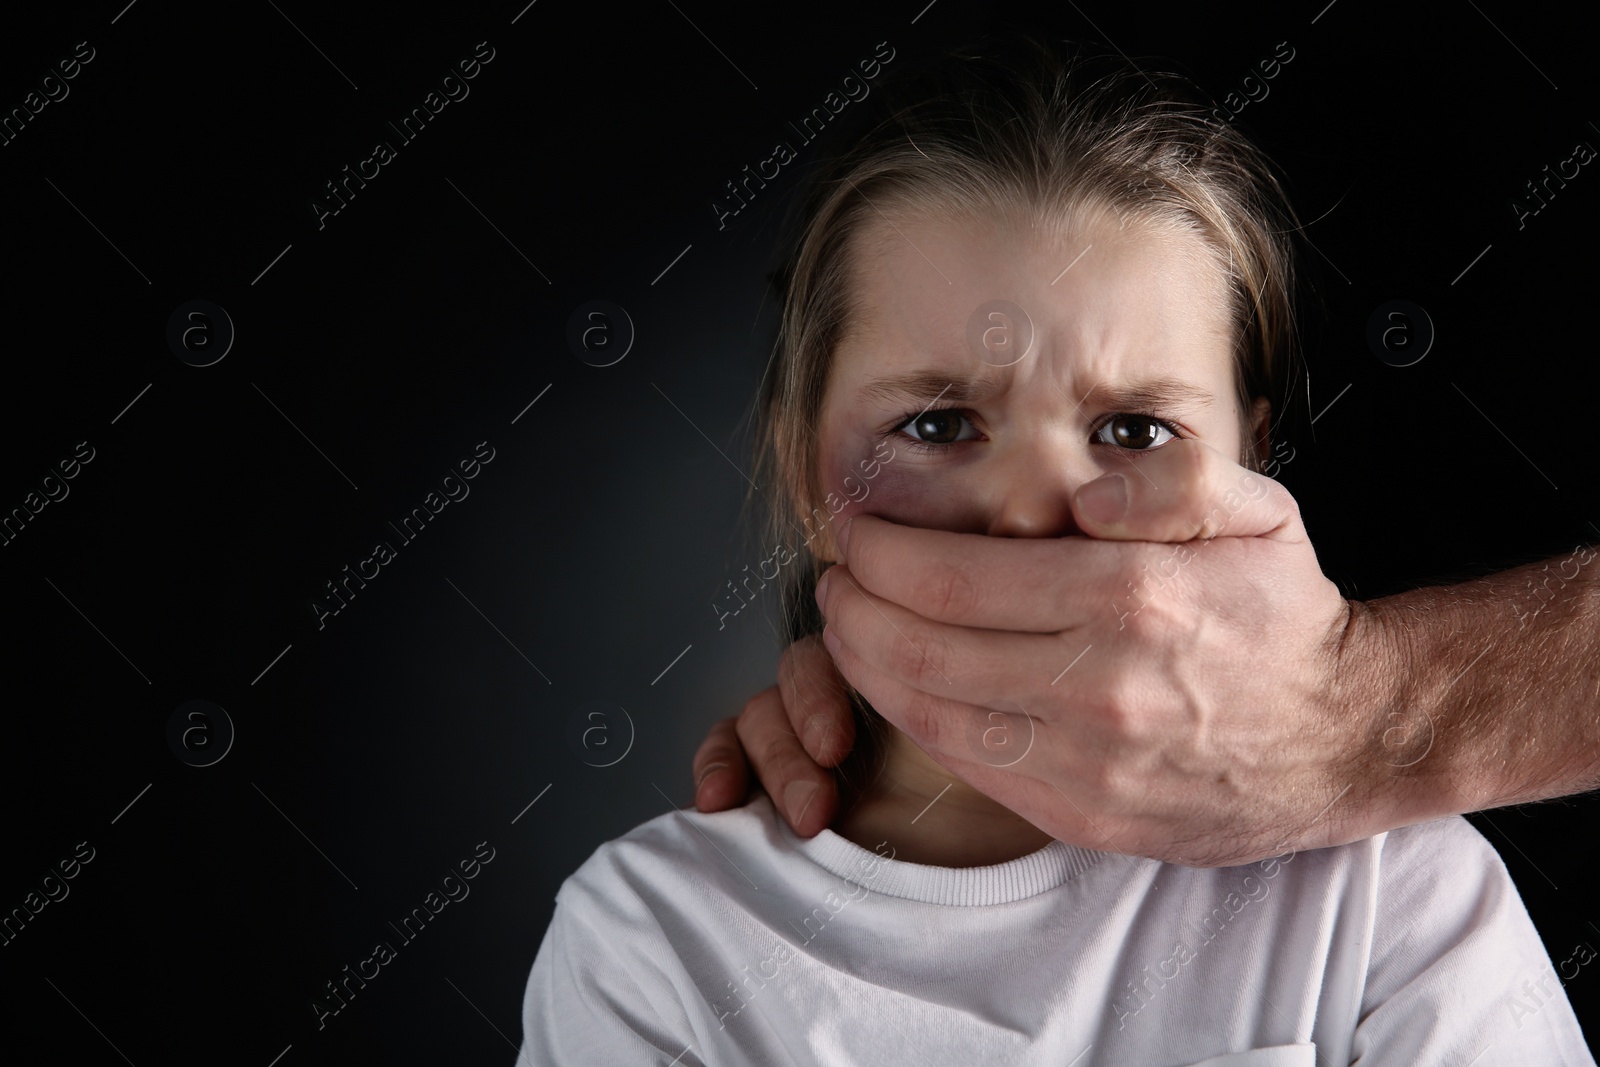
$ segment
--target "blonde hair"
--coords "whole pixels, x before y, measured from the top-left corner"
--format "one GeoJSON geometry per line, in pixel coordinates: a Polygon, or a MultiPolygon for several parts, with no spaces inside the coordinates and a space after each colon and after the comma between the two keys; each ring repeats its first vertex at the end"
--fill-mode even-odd
{"type": "MultiPolygon", "coordinates": [[[[821,511],[816,429],[836,346],[862,311],[853,298],[851,254],[864,227],[894,209],[925,217],[1022,214],[1037,224],[1108,208],[1124,222],[1180,229],[1203,238],[1228,280],[1235,336],[1235,384],[1246,423],[1244,465],[1258,469],[1262,462],[1248,418],[1252,397],[1267,396],[1281,413],[1300,357],[1294,314],[1295,269],[1289,234],[1299,228],[1271,161],[1238,131],[1214,118],[1212,108],[1186,77],[1144,73],[1119,54],[1091,46],[1006,34],[957,50],[880,87],[880,117],[822,169],[802,205],[797,237],[776,276],[783,303],[777,341],[757,402],[755,438],[757,479],[770,495],[766,545],[811,538],[799,519],[821,511]]],[[[802,548],[782,580],[782,619],[789,643],[821,630],[823,621],[813,599],[818,560],[802,548]]],[[[859,740],[845,773],[876,773],[886,724],[851,687],[859,740]]]]}

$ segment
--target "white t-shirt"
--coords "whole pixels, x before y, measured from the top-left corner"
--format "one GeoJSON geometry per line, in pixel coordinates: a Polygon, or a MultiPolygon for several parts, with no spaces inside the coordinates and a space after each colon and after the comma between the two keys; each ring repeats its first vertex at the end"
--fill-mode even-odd
{"type": "Polygon", "coordinates": [[[744,808],[713,814],[671,811],[600,847],[563,885],[525,990],[520,1065],[957,1065],[1289,1067],[1445,1064],[1467,1067],[1595,1064],[1557,975],[1502,861],[1481,834],[1458,816],[1397,830],[1358,842],[1229,868],[1191,869],[1053,842],[1028,856],[984,868],[946,868],[905,862],[856,845],[831,830],[800,840],[760,793],[744,808]]]}

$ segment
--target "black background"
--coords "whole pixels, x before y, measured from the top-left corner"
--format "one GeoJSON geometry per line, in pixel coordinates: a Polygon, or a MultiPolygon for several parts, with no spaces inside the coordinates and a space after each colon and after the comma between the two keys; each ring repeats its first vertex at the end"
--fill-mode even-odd
{"type": "MultiPolygon", "coordinates": [[[[522,990],[562,880],[600,843],[691,798],[690,757],[706,729],[772,680],[779,649],[769,620],[747,613],[719,632],[712,602],[756,558],[740,525],[750,406],[775,330],[765,290],[785,201],[826,149],[818,141],[722,230],[710,202],[885,40],[901,58],[928,55],[1004,21],[1112,43],[1134,57],[1166,56],[1220,100],[1284,40],[1296,54],[1237,120],[1288,172],[1329,316],[1292,462],[1285,470],[1328,575],[1361,598],[1564,552],[1600,536],[1593,439],[1593,254],[1600,180],[1586,168],[1520,228],[1509,200],[1582,141],[1598,145],[1593,25],[1554,5],[1314,3],[1204,5],[826,4],[720,11],[691,2],[319,8],[281,1],[231,6],[117,1],[4,21],[0,107],[8,111],[83,40],[96,56],[1,152],[6,323],[1,511],[10,512],[80,440],[95,457],[0,553],[6,625],[2,910],[9,912],[81,840],[96,856],[0,955],[7,1052],[76,1063],[513,1062],[522,990]],[[309,1003],[482,842],[496,851],[469,889],[319,1031],[309,1003]],[[310,204],[483,41],[495,50],[469,89],[320,229],[310,204]],[[224,307],[238,334],[225,359],[202,369],[183,363],[165,341],[173,309],[198,298],[224,307]],[[1390,367],[1365,342],[1368,316],[1391,298],[1425,307],[1438,337],[1421,363],[1390,367]],[[625,307],[638,335],[620,363],[587,366],[565,340],[572,310],[597,297],[625,307]],[[167,744],[168,717],[191,698],[223,706],[237,734],[220,763],[187,767],[167,744]],[[496,457],[411,545],[389,530],[483,440],[496,457]],[[399,555],[320,630],[309,603],[381,539],[399,555]],[[568,739],[593,699],[616,706],[612,767],[568,739]]],[[[1596,800],[1587,798],[1474,817],[1506,859],[1555,960],[1600,937],[1592,870],[1596,800]]],[[[1566,987],[1590,1036],[1600,1034],[1600,976],[1585,967],[1566,987]]]]}

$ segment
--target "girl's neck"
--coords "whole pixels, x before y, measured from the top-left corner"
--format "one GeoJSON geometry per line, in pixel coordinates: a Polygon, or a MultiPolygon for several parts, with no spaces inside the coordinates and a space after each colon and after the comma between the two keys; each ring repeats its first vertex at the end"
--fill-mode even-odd
{"type": "Polygon", "coordinates": [[[900,731],[890,727],[880,771],[858,791],[841,782],[841,809],[831,828],[849,841],[873,851],[886,841],[897,860],[929,865],[960,868],[992,865],[1020,858],[1048,845],[1051,837],[1008,809],[958,779],[923,752],[900,731]]]}

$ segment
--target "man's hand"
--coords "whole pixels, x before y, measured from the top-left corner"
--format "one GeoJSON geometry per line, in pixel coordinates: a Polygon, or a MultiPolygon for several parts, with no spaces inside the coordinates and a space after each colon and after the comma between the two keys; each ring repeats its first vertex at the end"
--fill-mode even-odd
{"type": "MultiPolygon", "coordinates": [[[[1286,850],[1343,843],[1387,828],[1406,765],[1417,731],[1397,728],[1399,654],[1365,606],[1347,601],[1321,572],[1291,495],[1275,481],[1246,471],[1201,442],[1177,441],[1137,461],[1139,468],[1083,486],[1074,499],[1074,517],[1091,538],[1006,539],[910,528],[861,514],[840,534],[846,558],[818,583],[834,662],[870,703],[952,773],[1069,844],[1203,866],[1240,863],[1286,850]],[[1114,520],[1091,498],[1120,479],[1128,494],[1126,514],[1114,520]]],[[[754,698],[738,721],[738,733],[773,795],[785,799],[796,781],[820,785],[796,831],[827,826],[837,800],[825,773],[849,744],[838,736],[801,747],[806,722],[830,705],[825,694],[793,684],[821,673],[811,651],[797,646],[784,656],[789,685],[754,698]]],[[[723,723],[697,758],[697,768],[724,761],[731,772],[710,778],[702,808],[745,787],[742,760],[728,752],[731,729],[723,723]]],[[[849,722],[841,696],[833,723],[849,722]]]]}
{"type": "Polygon", "coordinates": [[[710,813],[744,804],[749,788],[749,762],[753,760],[762,784],[798,835],[811,837],[833,822],[839,799],[837,784],[826,768],[836,766],[854,746],[854,722],[843,682],[818,635],[807,636],[787,647],[779,663],[779,683],[750,698],[739,716],[718,721],[698,750],[693,760],[697,809],[710,813]]]}
{"type": "Polygon", "coordinates": [[[1062,841],[1202,866],[1243,862],[1297,847],[1317,847],[1366,837],[1371,794],[1386,787],[1395,772],[1372,752],[1396,696],[1374,691],[1376,681],[1397,676],[1373,661],[1380,636],[1359,604],[1348,603],[1320,570],[1292,497],[1279,483],[1244,470],[1200,442],[1182,441],[1143,458],[1123,479],[1130,500],[1121,520],[1098,510],[1089,485],[1073,501],[1079,526],[1101,538],[1141,538],[1139,542],[1071,538],[999,539],[904,528],[862,515],[847,532],[845,558],[821,583],[826,640],[842,673],[874,707],[956,775],[1062,841]]]}

